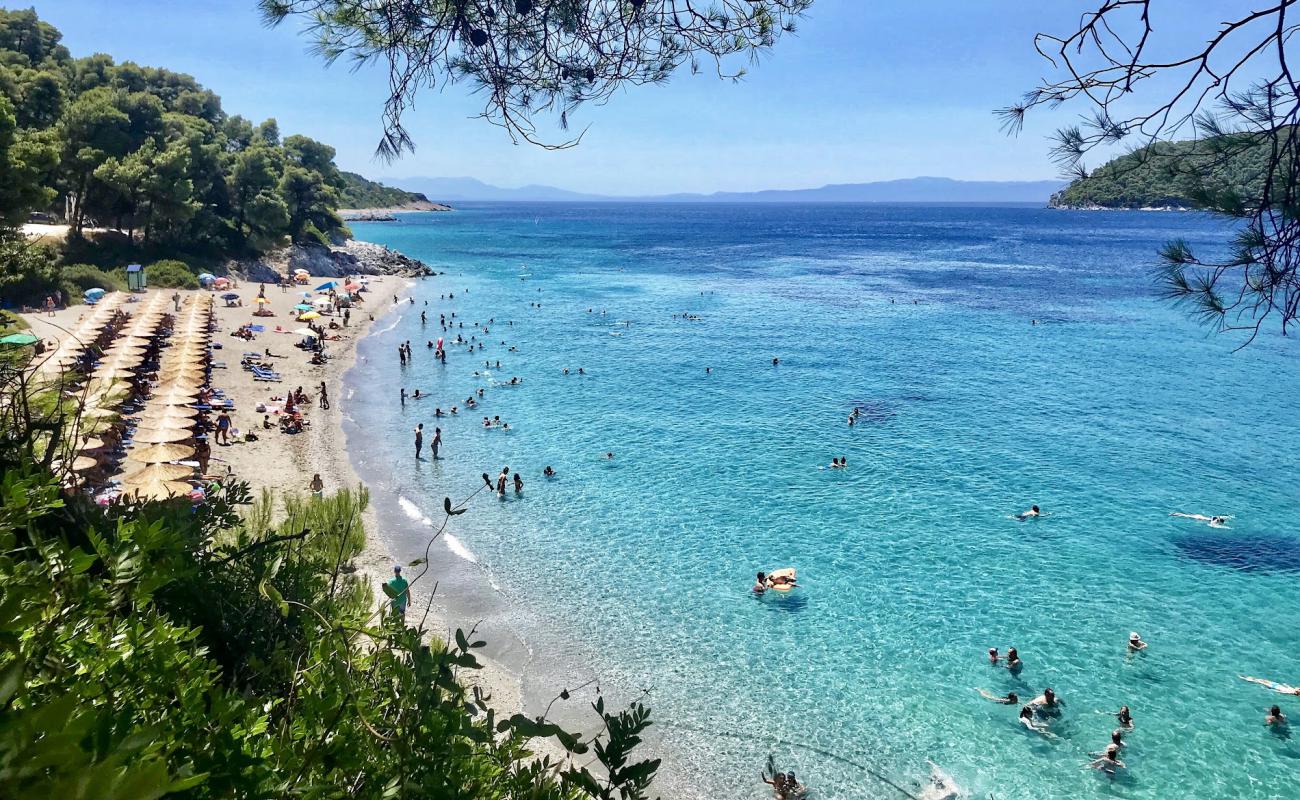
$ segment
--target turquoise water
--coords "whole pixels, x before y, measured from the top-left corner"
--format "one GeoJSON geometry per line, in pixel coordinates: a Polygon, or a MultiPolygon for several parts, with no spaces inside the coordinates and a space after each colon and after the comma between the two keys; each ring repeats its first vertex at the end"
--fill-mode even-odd
{"type": "MultiPolygon", "coordinates": [[[[1207,248],[1223,239],[1222,224],[1195,215],[1055,212],[1031,208],[487,205],[355,227],[357,237],[390,245],[448,273],[416,284],[412,297],[362,348],[348,409],[365,433],[351,437],[381,502],[439,520],[442,496],[463,497],[507,464],[527,481],[523,498],[479,495],[453,528],[455,549],[433,553],[448,598],[472,589],[451,572],[484,573],[507,599],[522,630],[556,630],[597,676],[624,687],[648,687],[663,739],[707,797],[767,797],[755,774],[769,752],[826,798],[899,797],[855,763],[907,786],[933,759],[978,797],[1275,798],[1300,796],[1300,745],[1267,732],[1262,719],[1271,702],[1300,717],[1300,703],[1238,680],[1239,673],[1300,682],[1299,423],[1293,409],[1300,387],[1294,344],[1273,334],[1234,354],[1239,339],[1211,335],[1155,297],[1148,271],[1154,247],[1175,235],[1207,248]],[[1015,708],[982,700],[975,687],[1029,697],[1051,685],[1068,704],[1051,740],[1018,727],[1015,708]],[[1105,745],[1122,703],[1138,721],[1124,754],[1130,770],[1113,782],[1079,765],[1105,745]],[[494,317],[481,354],[451,346],[445,367],[423,345],[441,334],[437,315],[454,311],[465,330],[494,317]],[[756,600],[748,592],[755,570],[796,565],[803,586],[793,597],[756,600]],[[409,441],[416,422],[443,428],[443,460],[414,462],[409,441]],[[1017,646],[1026,666],[1018,678],[987,664],[986,648],[1017,646]],[[1167,516],[1172,511],[1235,515],[1225,531],[1167,516]],[[481,409],[434,420],[477,388],[486,387],[481,409]],[[1125,655],[1130,629],[1152,643],[1144,655],[1125,655]],[[395,349],[409,338],[416,363],[399,370],[395,349]],[[1048,516],[1022,524],[1010,516],[1037,503],[1048,516]],[[398,386],[432,395],[399,407],[398,386]],[[512,430],[483,430],[482,415],[499,415],[512,430]],[[847,456],[847,470],[822,470],[833,456],[847,456]],[[865,413],[854,428],[844,423],[854,405],[865,413]],[[477,377],[485,358],[502,367],[477,377]]],[[[427,531],[407,520],[384,531],[400,550],[420,551],[427,531]]]]}

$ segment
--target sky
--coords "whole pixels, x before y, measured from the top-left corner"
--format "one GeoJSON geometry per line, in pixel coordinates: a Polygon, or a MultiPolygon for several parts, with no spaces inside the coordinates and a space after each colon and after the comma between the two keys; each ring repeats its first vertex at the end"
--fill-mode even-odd
{"type": "MultiPolygon", "coordinates": [[[[580,146],[558,152],[512,142],[504,130],[476,118],[482,101],[460,86],[422,92],[406,122],[418,148],[391,165],[374,158],[387,82],[384,68],[325,67],[295,23],[266,28],[253,0],[33,0],[39,15],[59,28],[74,57],[102,51],[122,60],[189,73],[221,97],[225,111],[257,120],[276,117],[283,133],[302,133],[335,146],[340,167],[400,184],[400,177],[473,177],[502,187],[537,183],[602,194],[644,194],[798,188],[929,175],[972,180],[1039,180],[1059,176],[1048,156],[1047,136],[1083,109],[1033,116],[1018,138],[1000,132],[993,110],[1011,103],[1050,70],[1032,46],[1035,32],[1072,30],[1088,0],[817,0],[795,35],[783,38],[739,83],[683,71],[665,85],[629,87],[602,106],[586,107],[570,120],[573,129],[590,126],[580,146]]],[[[1237,0],[1173,0],[1179,15],[1160,19],[1176,29],[1237,0]]]]}

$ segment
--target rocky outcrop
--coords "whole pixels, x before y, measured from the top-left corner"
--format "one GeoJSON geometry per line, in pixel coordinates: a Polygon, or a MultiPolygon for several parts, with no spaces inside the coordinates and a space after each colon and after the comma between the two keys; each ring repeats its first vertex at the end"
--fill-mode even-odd
{"type": "Polygon", "coordinates": [[[434,274],[433,270],[422,262],[380,245],[348,239],[341,244],[328,247],[320,245],[295,245],[266,254],[259,258],[227,262],[226,272],[254,282],[274,282],[298,269],[304,269],[313,277],[342,277],[346,275],[397,275],[405,277],[414,277],[434,274]]]}

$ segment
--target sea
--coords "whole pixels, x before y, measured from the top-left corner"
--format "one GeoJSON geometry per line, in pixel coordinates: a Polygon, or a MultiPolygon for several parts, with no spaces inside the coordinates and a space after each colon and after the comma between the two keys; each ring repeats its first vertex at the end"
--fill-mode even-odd
{"type": "Polygon", "coordinates": [[[463,203],[455,212],[404,214],[394,223],[353,223],[355,235],[423,260],[436,269],[376,324],[346,382],[347,442],[381,519],[379,537],[421,578],[410,622],[431,605],[490,640],[488,654],[522,668],[533,714],[561,690],[589,681],[620,701],[642,699],[653,711],[652,744],[677,782],[703,798],[770,798],[758,775],[770,757],[824,799],[921,796],[934,764],[977,798],[1300,798],[1300,742],[1263,722],[1273,702],[1300,720],[1300,700],[1239,679],[1242,674],[1300,684],[1300,350],[1271,323],[1256,337],[1215,331],[1161,297],[1154,275],[1158,247],[1180,238],[1206,257],[1223,254],[1233,224],[1196,213],[1072,212],[1024,206],[463,203]],[[1064,703],[1040,734],[1018,724],[1018,706],[993,703],[978,691],[1029,699],[1050,686],[1064,703]],[[1107,745],[1123,704],[1134,716],[1116,777],[1083,766],[1107,745]],[[752,595],[755,572],[794,566],[800,586],[789,594],[752,595]],[[413,428],[441,429],[440,459],[414,458],[413,428]],[[525,481],[522,494],[484,489],[506,465],[525,481]],[[989,664],[988,648],[1018,648],[1021,672],[989,664]],[[444,498],[467,509],[442,531],[444,498]],[[1231,516],[1218,528],[1170,513],[1231,516]],[[1125,645],[1132,631],[1150,644],[1135,655],[1125,645]],[[400,366],[397,348],[409,340],[413,363],[400,366]],[[1035,504],[1041,517],[1016,518],[1035,504]]]}

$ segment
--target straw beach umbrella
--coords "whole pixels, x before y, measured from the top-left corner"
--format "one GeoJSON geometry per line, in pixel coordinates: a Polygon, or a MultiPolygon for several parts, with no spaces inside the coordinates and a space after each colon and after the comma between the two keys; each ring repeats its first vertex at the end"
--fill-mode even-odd
{"type": "Polygon", "coordinates": [[[179,443],[187,441],[194,437],[193,431],[182,427],[168,427],[166,428],[150,428],[137,430],[133,441],[144,444],[162,444],[179,443]]]}
{"type": "Polygon", "coordinates": [[[91,470],[99,466],[99,461],[93,457],[87,456],[79,456],[73,460],[71,467],[72,471],[79,472],[83,472],[91,470]]]}
{"type": "Polygon", "coordinates": [[[149,404],[156,406],[187,406],[192,405],[197,402],[197,395],[183,390],[176,390],[172,391],[166,391],[149,398],[149,404]]]}
{"type": "Polygon", "coordinates": [[[102,439],[89,436],[79,443],[78,447],[79,451],[83,452],[97,450],[103,448],[106,444],[102,439]]]}
{"type": "Polygon", "coordinates": [[[194,489],[190,484],[176,481],[153,480],[135,484],[124,484],[124,494],[143,500],[164,500],[172,497],[188,495],[194,489]]]}
{"type": "Polygon", "coordinates": [[[173,443],[164,443],[133,449],[127,456],[127,460],[145,464],[170,462],[189,458],[195,455],[196,449],[192,446],[173,443]]]}
{"type": "Polygon", "coordinates": [[[139,469],[123,477],[123,483],[139,485],[157,481],[175,481],[182,480],[192,477],[195,471],[193,467],[179,464],[163,463],[154,463],[139,469]]]}

